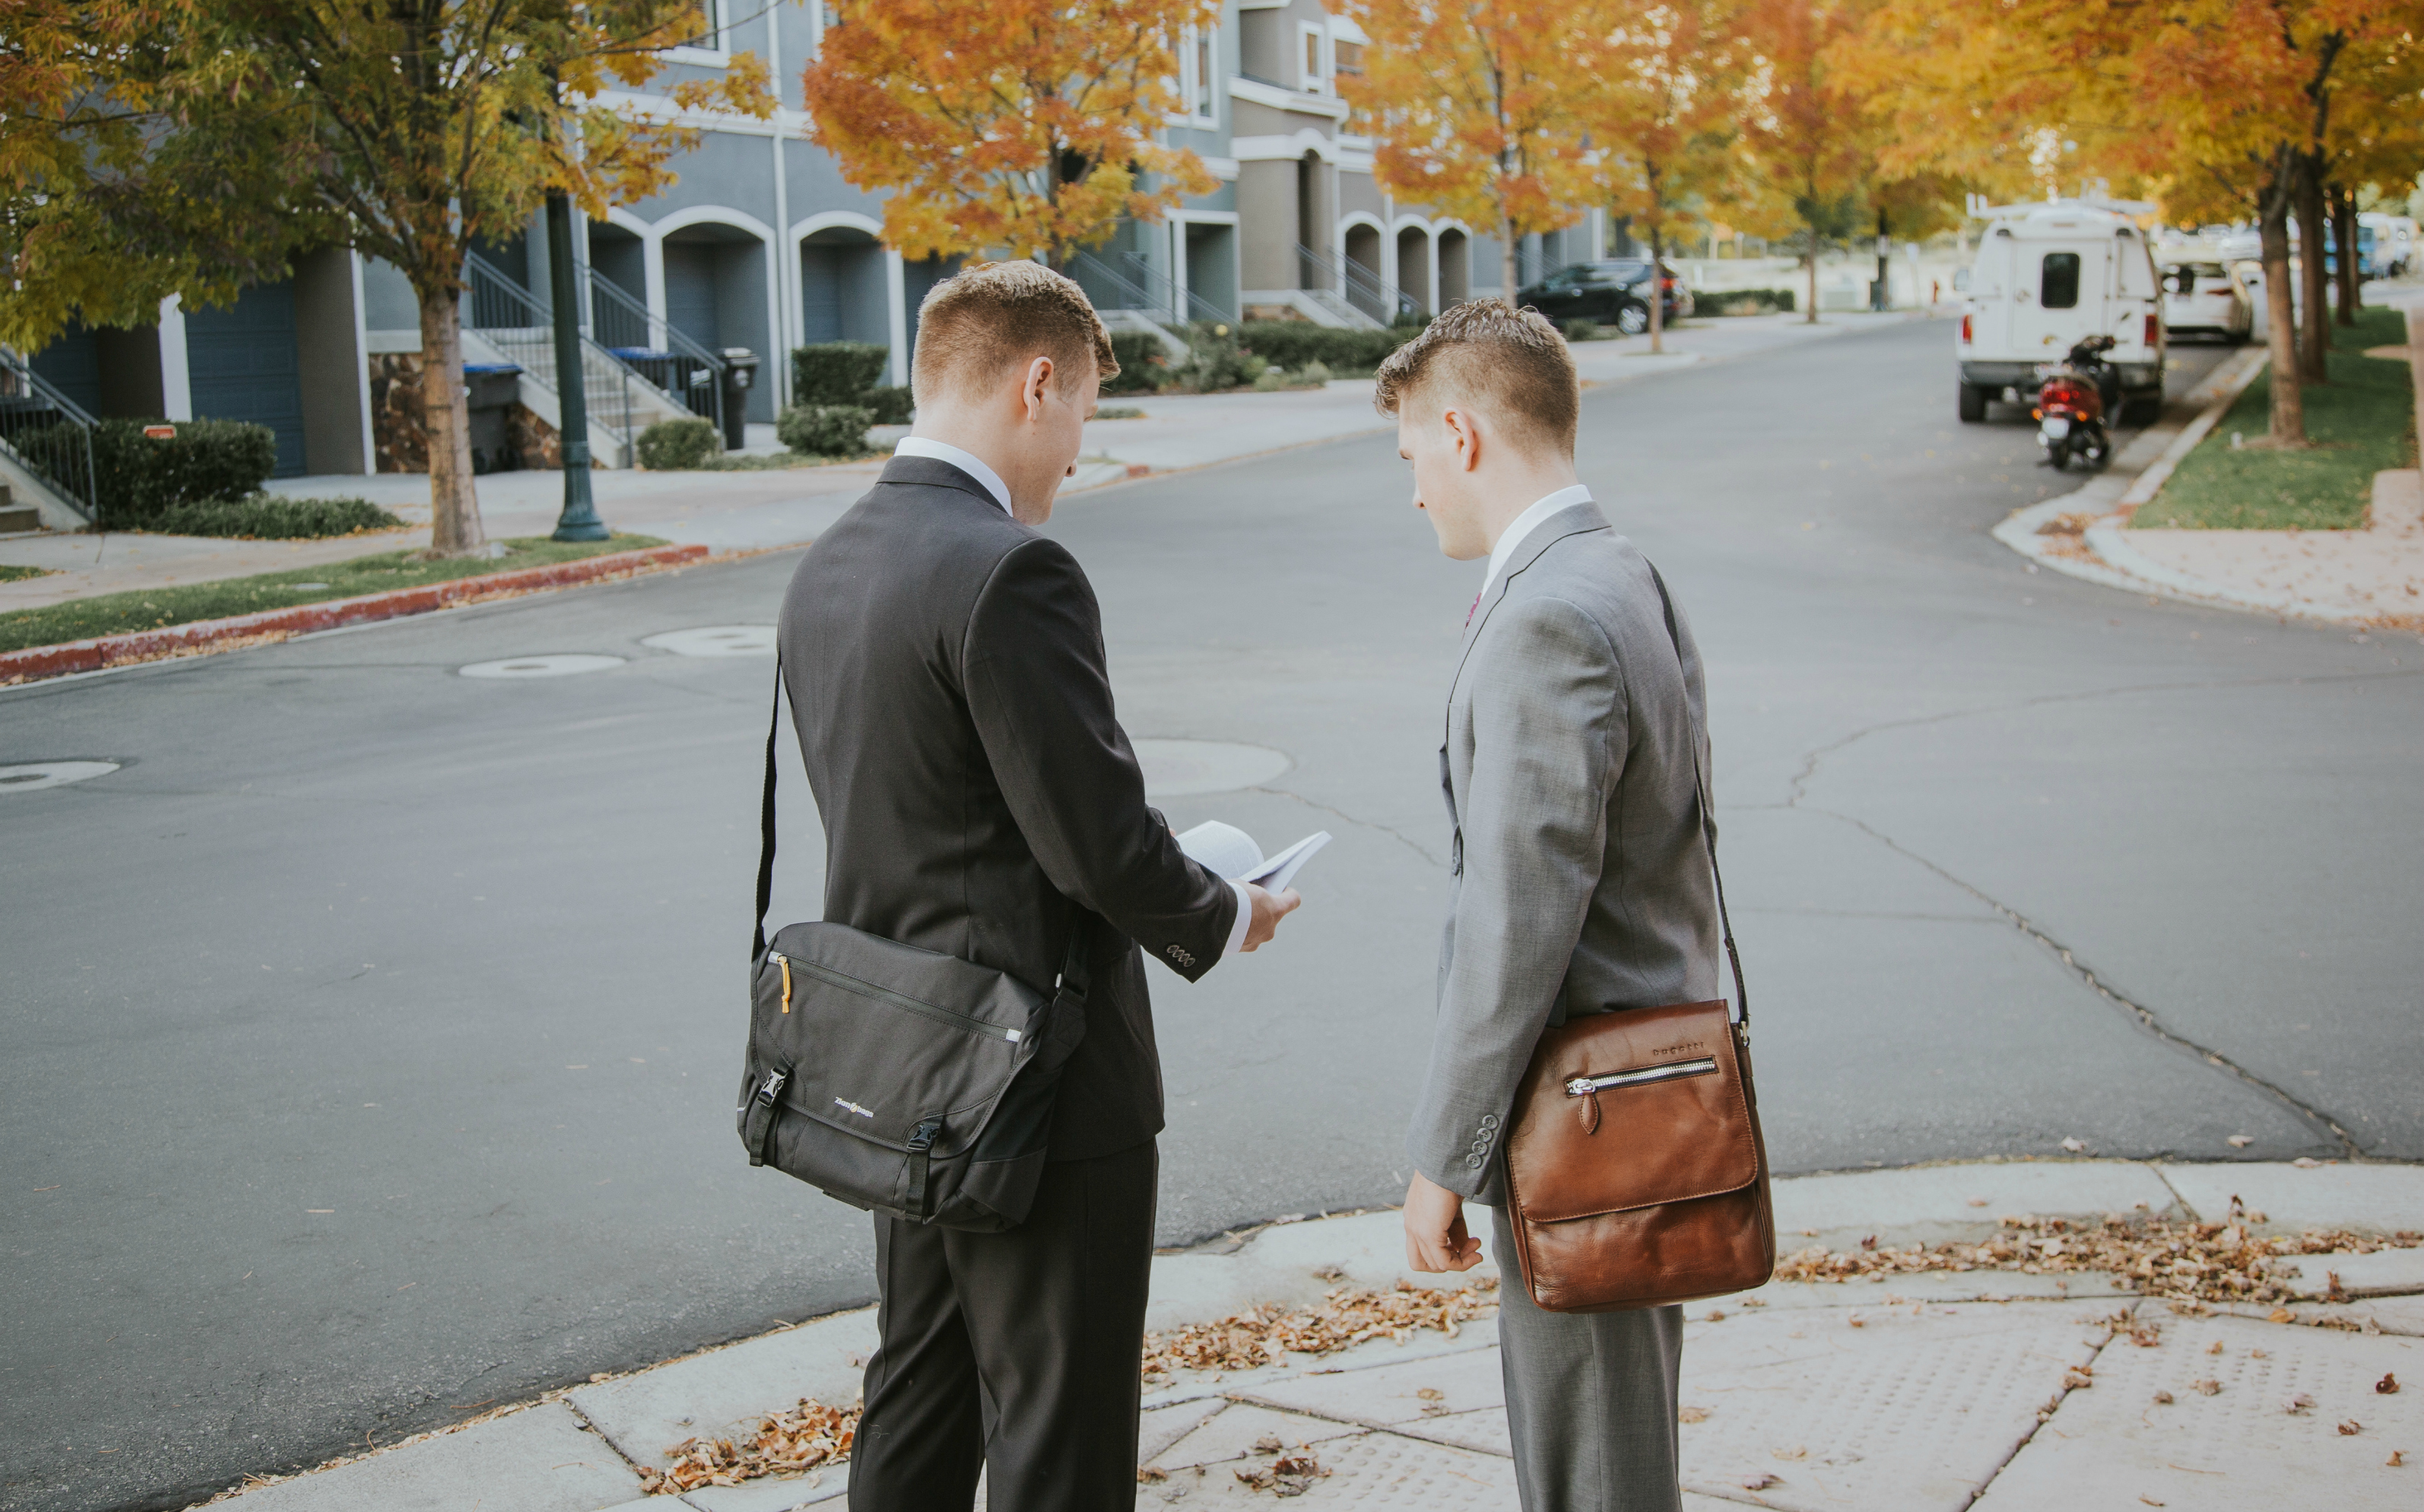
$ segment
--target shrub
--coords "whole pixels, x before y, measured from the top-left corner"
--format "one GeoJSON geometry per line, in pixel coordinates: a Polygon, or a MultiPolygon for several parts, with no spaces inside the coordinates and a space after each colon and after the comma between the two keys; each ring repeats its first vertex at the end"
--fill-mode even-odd
{"type": "Polygon", "coordinates": [[[1329,366],[1320,360],[1316,359],[1306,364],[1297,374],[1297,381],[1306,386],[1324,385],[1331,381],[1333,375],[1329,366]]]}
{"type": "Polygon", "coordinates": [[[1115,358],[1122,371],[1102,387],[1105,393],[1155,393],[1176,381],[1165,345],[1148,332],[1123,330],[1110,333],[1110,342],[1115,358]]]}
{"type": "Polygon", "coordinates": [[[299,499],[263,494],[241,500],[189,502],[172,505],[156,517],[150,529],[173,534],[264,539],[299,539],[342,536],[360,532],[397,528],[407,523],[392,513],[360,499],[299,499]]]}
{"type": "Polygon", "coordinates": [[[1795,292],[1789,289],[1751,289],[1703,293],[1696,297],[1696,312],[1702,314],[1733,315],[1752,315],[1772,312],[1792,312],[1795,308],[1795,292]]]}
{"type": "Polygon", "coordinates": [[[872,411],[875,424],[903,424],[911,422],[914,415],[914,402],[912,390],[908,386],[877,386],[869,390],[859,402],[872,411]]]}
{"type": "Polygon", "coordinates": [[[1243,347],[1278,367],[1298,370],[1317,359],[1334,371],[1369,373],[1416,332],[1407,326],[1379,330],[1347,330],[1291,321],[1249,323],[1237,328],[1243,347]]]}
{"type": "Polygon", "coordinates": [[[241,499],[258,492],[276,468],[276,437],[268,427],[243,422],[205,421],[174,422],[175,438],[155,439],[143,435],[145,425],[167,422],[108,419],[95,424],[91,440],[101,525],[111,529],[148,528],[167,508],[183,503],[241,499]]]}
{"type": "Polygon", "coordinates": [[[864,404],[884,373],[889,347],[876,343],[839,342],[799,346],[792,351],[793,402],[799,406],[848,406],[864,404]]]}
{"type": "Polygon", "coordinates": [[[713,421],[698,415],[658,421],[645,429],[636,443],[639,465],[649,470],[694,470],[722,452],[722,438],[713,421]]]}
{"type": "Polygon", "coordinates": [[[1597,323],[1587,320],[1573,320],[1566,323],[1563,328],[1563,333],[1570,343],[1602,339],[1603,333],[1602,328],[1597,323]]]}
{"type": "Polygon", "coordinates": [[[827,455],[855,455],[869,451],[867,431],[874,422],[874,413],[865,406],[849,405],[803,405],[785,409],[777,420],[777,434],[786,446],[795,453],[827,455]]]}
{"type": "Polygon", "coordinates": [[[1210,392],[1254,384],[1272,364],[1243,348],[1233,327],[1223,325],[1197,325],[1189,333],[1189,356],[1172,370],[1176,382],[1193,392],[1210,392]]]}

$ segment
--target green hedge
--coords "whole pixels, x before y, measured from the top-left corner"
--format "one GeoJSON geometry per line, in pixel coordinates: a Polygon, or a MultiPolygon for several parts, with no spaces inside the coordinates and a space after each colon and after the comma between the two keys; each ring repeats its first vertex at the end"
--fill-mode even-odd
{"type": "Polygon", "coordinates": [[[1124,330],[1110,333],[1110,345],[1122,371],[1102,387],[1105,393],[1150,393],[1167,388],[1175,380],[1164,344],[1150,333],[1124,330]]]}
{"type": "Polygon", "coordinates": [[[277,466],[276,437],[268,427],[243,422],[205,421],[175,422],[173,439],[145,437],[144,426],[169,422],[104,419],[93,427],[92,451],[101,526],[111,529],[150,529],[164,512],[180,504],[239,500],[259,492],[277,466]]]}
{"type": "Polygon", "coordinates": [[[635,448],[640,466],[649,470],[693,470],[722,453],[722,436],[713,422],[706,417],[689,416],[655,422],[642,432],[635,448]]]}
{"type": "Polygon", "coordinates": [[[786,408],[776,422],[777,436],[793,453],[833,456],[857,455],[869,450],[866,432],[875,422],[874,412],[867,406],[852,405],[809,405],[786,408]]]}
{"type": "Polygon", "coordinates": [[[1242,347],[1274,366],[1296,370],[1318,360],[1332,370],[1369,373],[1415,333],[1412,329],[1359,330],[1338,329],[1298,321],[1249,322],[1236,328],[1242,347]]]}
{"type": "Polygon", "coordinates": [[[913,392],[910,387],[879,385],[869,390],[855,402],[870,410],[875,424],[906,424],[912,422],[914,415],[913,392]]]}
{"type": "Polygon", "coordinates": [[[839,342],[799,346],[792,351],[793,403],[800,406],[864,404],[883,374],[889,348],[876,343],[839,342]]]}
{"type": "Polygon", "coordinates": [[[342,536],[360,532],[397,528],[407,523],[392,513],[360,499],[287,498],[264,494],[243,500],[199,501],[173,505],[157,516],[151,528],[163,533],[261,539],[300,539],[342,536]]]}
{"type": "Polygon", "coordinates": [[[1794,290],[1762,288],[1746,290],[1703,291],[1695,295],[1695,313],[1702,316],[1755,314],[1794,311],[1797,306],[1794,290]]]}

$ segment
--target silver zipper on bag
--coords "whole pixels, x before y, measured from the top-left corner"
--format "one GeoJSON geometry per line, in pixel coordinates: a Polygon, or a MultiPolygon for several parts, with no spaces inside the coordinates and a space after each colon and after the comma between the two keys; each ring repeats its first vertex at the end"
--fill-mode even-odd
{"type": "Polygon", "coordinates": [[[1583,1096],[1612,1088],[1657,1082],[1681,1077],[1714,1073],[1718,1068],[1714,1057],[1666,1063],[1631,1071],[1571,1078],[1565,1083],[1565,1090],[1571,1096],[1583,1096]]]}

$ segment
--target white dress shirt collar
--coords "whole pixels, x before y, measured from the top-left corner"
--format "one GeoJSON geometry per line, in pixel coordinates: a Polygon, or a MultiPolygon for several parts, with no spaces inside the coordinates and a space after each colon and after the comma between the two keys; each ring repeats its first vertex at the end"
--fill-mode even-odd
{"type": "Polygon", "coordinates": [[[1576,504],[1593,502],[1593,497],[1587,485],[1578,484],[1555,491],[1536,501],[1507,526],[1492,548],[1482,595],[1485,599],[1508,561],[1531,533],[1555,515],[1576,504]]]}
{"type": "Polygon", "coordinates": [[[931,438],[911,436],[901,438],[895,445],[895,456],[917,456],[944,462],[960,469],[983,486],[1007,513],[1014,515],[1009,490],[997,473],[981,458],[963,449],[931,438]]]}

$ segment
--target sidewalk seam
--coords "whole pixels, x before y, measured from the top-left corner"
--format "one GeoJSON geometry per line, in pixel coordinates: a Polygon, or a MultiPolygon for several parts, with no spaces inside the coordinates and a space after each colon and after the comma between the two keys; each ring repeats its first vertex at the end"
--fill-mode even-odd
{"type": "MultiPolygon", "coordinates": [[[[1997,1479],[2033,1441],[2036,1433],[2044,1429],[2063,1404],[2077,1388],[2067,1384],[2070,1372],[2066,1368],[2062,1385],[2044,1413],[1961,1504],[1964,1511],[1985,1496],[1997,1479]]],[[[2094,1367],[2119,1332],[2119,1325],[2108,1322],[2106,1337],[2091,1348],[2085,1367],[2092,1382],[2094,1367]]],[[[2132,1302],[2123,1313],[2124,1317],[2133,1321],[2145,1303],[2144,1297],[2132,1302]]]]}
{"type": "Polygon", "coordinates": [[[2193,1222],[2204,1221],[2196,1209],[2169,1179],[2162,1168],[2163,1163],[2152,1160],[2137,1162],[2145,1167],[2172,1193],[2173,1199],[2193,1222]]]}
{"type": "Polygon", "coordinates": [[[2058,958],[2063,966],[2106,1000],[2126,1011],[2145,1032],[2174,1049],[2186,1052],[2275,1099],[2313,1125],[2320,1125],[2341,1146],[2347,1158],[2362,1160],[2365,1154],[2341,1123],[2228,1058],[2165,1027],[2152,1010],[2113,990],[2061,943],[2028,917],[1933,861],[1907,848],[1858,818],[1811,805],[1806,810],[1845,822],[1978,899],[2058,958]]]}

